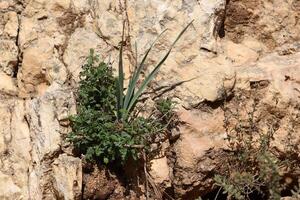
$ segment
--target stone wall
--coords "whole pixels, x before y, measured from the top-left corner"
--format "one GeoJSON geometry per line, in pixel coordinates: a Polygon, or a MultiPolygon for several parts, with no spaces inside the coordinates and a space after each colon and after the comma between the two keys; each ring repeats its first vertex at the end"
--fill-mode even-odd
{"type": "Polygon", "coordinates": [[[164,30],[168,29],[156,45],[147,64],[150,67],[161,57],[184,26],[194,19],[193,25],[180,40],[151,87],[170,86],[185,81],[169,93],[179,102],[178,109],[181,117],[188,125],[180,128],[180,139],[171,147],[178,160],[170,160],[167,156],[153,161],[152,173],[158,184],[163,184],[167,187],[173,187],[178,198],[187,196],[195,190],[207,192],[211,185],[211,177],[207,176],[213,169],[217,160],[207,154],[211,148],[221,148],[223,144],[224,132],[222,128],[222,115],[218,109],[209,114],[193,108],[204,102],[215,102],[223,99],[225,95],[233,92],[238,88],[249,89],[252,82],[269,81],[265,96],[266,103],[272,104],[274,95],[279,98],[278,104],[283,109],[287,106],[299,102],[300,92],[300,24],[299,20],[300,6],[297,0],[280,0],[276,2],[255,0],[248,1],[204,0],[16,0],[0,0],[0,167],[0,199],[80,199],[82,187],[82,164],[80,159],[72,156],[71,149],[64,139],[70,130],[68,116],[77,112],[74,94],[79,79],[78,76],[90,48],[94,48],[104,61],[117,63],[118,47],[121,38],[122,24],[126,20],[126,38],[125,61],[128,67],[125,71],[128,75],[136,59],[133,46],[137,41],[140,56],[154,39],[164,30]]]}

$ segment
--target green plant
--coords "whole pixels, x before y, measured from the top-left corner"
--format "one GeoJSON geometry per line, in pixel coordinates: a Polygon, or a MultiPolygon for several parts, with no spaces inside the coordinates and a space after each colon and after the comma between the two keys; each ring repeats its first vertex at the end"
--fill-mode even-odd
{"type": "Polygon", "coordinates": [[[215,175],[214,179],[217,186],[221,187],[225,193],[227,193],[228,199],[236,199],[240,200],[247,199],[255,199],[260,198],[277,200],[281,198],[281,191],[286,187],[282,182],[282,176],[281,171],[295,162],[291,157],[289,160],[279,158],[274,152],[271,145],[275,135],[280,126],[280,122],[283,117],[282,111],[276,108],[276,106],[272,107],[265,105],[259,101],[260,95],[257,91],[254,98],[252,92],[250,94],[245,91],[239,91],[231,101],[229,106],[225,101],[223,106],[224,114],[224,125],[227,135],[227,139],[229,146],[228,150],[224,152],[221,170],[219,174],[215,175]]]}
{"type": "MultiPolygon", "coordinates": [[[[124,87],[123,60],[123,49],[124,29],[123,31],[119,57],[118,77],[114,78],[112,67],[102,62],[99,63],[99,57],[94,55],[94,51],[91,49],[87,62],[83,67],[83,70],[80,75],[81,80],[79,84],[78,98],[78,114],[71,117],[72,127],[72,131],[69,135],[68,138],[80,152],[89,160],[97,160],[104,164],[115,163],[116,161],[120,164],[124,164],[129,158],[138,159],[140,156],[141,149],[148,150],[150,145],[153,141],[153,136],[162,133],[167,129],[167,125],[156,115],[151,115],[147,117],[134,114],[137,109],[137,102],[149,83],[155,76],[162,65],[169,55],[173,47],[192,22],[183,29],[162,59],[146,77],[139,86],[141,72],[144,70],[145,61],[155,42],[150,47],[146,52],[141,62],[136,68],[131,77],[127,88],[124,87]]],[[[166,115],[162,114],[160,115],[167,119],[166,115]]],[[[170,101],[167,106],[171,109],[170,101]]]]}
{"type": "Polygon", "coordinates": [[[167,118],[171,118],[171,117],[174,113],[172,112],[173,108],[173,107],[176,102],[173,101],[169,98],[165,98],[167,99],[160,99],[156,102],[156,106],[159,111],[167,118]]]}
{"type": "Polygon", "coordinates": [[[123,162],[130,157],[134,158],[138,158],[138,148],[130,148],[135,145],[146,145],[146,141],[151,134],[155,134],[162,130],[162,125],[153,118],[136,117],[130,121],[121,122],[117,120],[116,113],[116,104],[117,100],[115,95],[116,89],[115,81],[116,79],[113,75],[112,68],[106,64],[102,62],[98,64],[98,58],[95,56],[93,51],[90,52],[87,63],[83,68],[78,95],[78,114],[71,117],[72,127],[72,131],[68,138],[86,157],[89,160],[97,159],[106,164],[111,163],[117,160],[123,162]]]}
{"type": "Polygon", "coordinates": [[[137,103],[138,99],[145,90],[147,86],[153,79],[158,72],[160,68],[166,60],[170,54],[173,48],[177,42],[183,34],[192,23],[191,21],[180,33],[172,44],[168,51],[153,69],[145,78],[138,89],[137,84],[140,79],[141,72],[143,71],[147,58],[150,52],[158,38],[164,33],[164,31],[158,36],[156,40],[152,43],[142,59],[141,63],[136,66],[128,85],[126,94],[124,95],[123,91],[125,90],[124,85],[123,60],[122,56],[123,54],[124,29],[123,31],[121,46],[119,54],[119,58],[118,77],[116,82],[117,88],[117,106],[118,116],[117,114],[119,120],[126,120],[137,103]]]}

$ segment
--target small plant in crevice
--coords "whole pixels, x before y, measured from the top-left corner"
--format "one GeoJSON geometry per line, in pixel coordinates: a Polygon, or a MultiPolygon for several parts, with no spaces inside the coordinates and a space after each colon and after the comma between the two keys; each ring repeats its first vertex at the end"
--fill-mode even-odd
{"type": "Polygon", "coordinates": [[[127,87],[124,86],[123,59],[124,27],[123,29],[122,40],[119,55],[118,76],[114,78],[112,67],[104,62],[99,62],[99,57],[95,55],[92,49],[80,75],[81,79],[79,84],[78,99],[78,114],[71,117],[72,127],[72,131],[69,135],[68,138],[80,152],[89,160],[95,160],[105,164],[123,164],[129,159],[137,159],[141,158],[141,150],[145,151],[149,150],[154,137],[165,132],[168,126],[167,122],[171,120],[170,110],[172,106],[172,102],[168,100],[161,100],[157,110],[160,114],[160,118],[157,114],[151,114],[148,116],[139,115],[139,107],[137,105],[141,96],[150,82],[158,72],[160,68],[168,57],[175,44],[191,24],[191,22],[180,33],[167,52],[150,73],[142,80],[140,76],[144,69],[146,60],[156,40],[153,43],[147,51],[141,61],[136,67],[130,79],[127,87]]]}
{"type": "MultiPolygon", "coordinates": [[[[275,107],[271,107],[260,102],[260,97],[257,92],[253,98],[253,94],[245,94],[247,91],[239,91],[231,101],[232,105],[228,106],[226,101],[223,106],[224,114],[224,125],[227,135],[227,140],[229,145],[224,154],[222,162],[221,172],[214,177],[215,183],[218,186],[227,194],[227,199],[272,199],[276,200],[281,198],[281,192],[285,189],[286,185],[284,181],[283,172],[287,167],[291,172],[298,167],[294,164],[298,158],[282,158],[275,153],[272,144],[275,134],[279,130],[283,116],[280,110],[275,107]]],[[[294,143],[289,145],[290,151],[294,152],[294,143]]]]}

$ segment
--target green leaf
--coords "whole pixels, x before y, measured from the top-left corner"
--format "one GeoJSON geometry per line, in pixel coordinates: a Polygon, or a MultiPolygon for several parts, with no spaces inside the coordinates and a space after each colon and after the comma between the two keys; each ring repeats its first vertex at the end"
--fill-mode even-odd
{"type": "Polygon", "coordinates": [[[124,36],[125,22],[123,23],[122,40],[120,46],[119,59],[119,63],[118,72],[119,72],[117,80],[117,107],[118,119],[122,118],[121,117],[121,115],[120,111],[123,107],[123,98],[124,84],[124,80],[123,63],[123,50],[124,36]]]}
{"type": "Polygon", "coordinates": [[[124,108],[124,109],[129,110],[128,108],[129,104],[133,97],[137,82],[144,66],[146,60],[148,56],[154,45],[161,36],[162,34],[166,32],[166,30],[163,31],[163,32],[159,34],[157,38],[153,41],[149,48],[146,52],[139,66],[136,66],[135,70],[132,77],[131,78],[128,87],[127,92],[125,97],[124,108]]]}
{"type": "Polygon", "coordinates": [[[106,165],[107,164],[109,163],[109,159],[105,157],[104,157],[103,161],[106,165]]]}
{"type": "Polygon", "coordinates": [[[180,33],[175,40],[166,54],[163,58],[152,71],[145,79],[142,84],[141,86],[136,93],[132,98],[130,102],[128,107],[127,108],[128,111],[130,111],[136,103],[141,94],[143,93],[146,87],[149,83],[154,78],[161,66],[165,61],[168,57],[171,52],[171,51],[177,42],[181,37],[183,34],[192,23],[194,21],[191,21],[180,33]]]}

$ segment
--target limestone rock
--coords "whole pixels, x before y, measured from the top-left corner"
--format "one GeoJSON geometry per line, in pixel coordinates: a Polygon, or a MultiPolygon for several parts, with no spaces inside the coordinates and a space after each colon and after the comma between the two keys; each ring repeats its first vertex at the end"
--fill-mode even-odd
{"type": "Polygon", "coordinates": [[[296,22],[299,17],[299,1],[295,0],[287,1],[281,0],[274,4],[270,2],[262,0],[253,0],[247,1],[231,0],[227,6],[225,26],[225,32],[229,38],[236,42],[240,42],[246,37],[250,36],[259,40],[267,46],[271,50],[278,46],[289,43],[294,43],[295,41],[299,41],[300,29],[300,24],[296,22]]]}
{"type": "MultiPolygon", "coordinates": [[[[157,78],[158,84],[167,86],[183,82],[185,83],[177,87],[176,94],[181,101],[188,106],[198,103],[206,99],[212,101],[222,98],[222,90],[230,91],[234,84],[234,71],[230,65],[230,61],[226,61],[226,57],[222,56],[212,60],[205,55],[201,55],[203,51],[208,51],[216,53],[218,48],[217,41],[219,37],[218,32],[224,19],[225,5],[226,2],[222,0],[216,0],[212,1],[201,1],[197,2],[189,1],[152,1],[141,1],[129,2],[126,4],[119,4],[114,1],[104,3],[95,10],[97,26],[101,37],[111,46],[117,47],[121,36],[122,24],[119,19],[124,18],[130,22],[129,27],[126,27],[126,35],[131,36],[135,40],[130,40],[125,54],[131,65],[134,65],[134,54],[132,50],[135,41],[139,44],[139,57],[160,32],[167,28],[168,30],[162,37],[155,46],[147,64],[147,68],[152,68],[164,54],[179,32],[193,19],[195,20],[193,24],[184,35],[171,55],[172,59],[168,59],[165,65],[163,65],[157,78]],[[120,15],[118,11],[125,11],[124,15],[120,15]]],[[[113,60],[116,64],[116,60],[113,60]]]]}
{"type": "MultiPolygon", "coordinates": [[[[68,116],[76,113],[74,91],[77,85],[81,68],[91,48],[94,48],[102,60],[111,62],[116,69],[118,61],[118,50],[121,37],[123,20],[127,21],[125,29],[126,46],[124,52],[126,78],[135,64],[134,42],[138,43],[138,59],[142,56],[153,40],[164,30],[169,29],[156,43],[145,66],[145,72],[150,71],[169,48],[177,35],[190,21],[194,20],[193,24],[186,32],[176,45],[151,86],[154,89],[164,86],[172,89],[166,95],[176,98],[180,112],[180,118],[187,123],[179,128],[180,138],[170,146],[172,155],[167,154],[160,158],[152,161],[153,167],[152,174],[156,183],[166,188],[173,187],[176,197],[184,199],[194,199],[193,195],[208,192],[212,184],[211,172],[217,168],[218,161],[214,154],[224,146],[223,116],[217,102],[235,92],[237,88],[249,89],[258,85],[266,90],[264,101],[268,106],[276,100],[282,110],[299,102],[299,68],[300,62],[299,29],[299,1],[295,0],[273,2],[261,0],[238,1],[214,0],[143,0],[129,1],[105,0],[0,0],[0,165],[0,199],[77,199],[80,195],[82,182],[81,177],[81,161],[77,158],[72,157],[72,152],[64,138],[70,130],[68,116]],[[203,103],[208,105],[208,110],[200,111],[196,109],[203,103]],[[270,50],[280,54],[269,54],[270,50]],[[191,109],[186,111],[183,107],[191,109]]],[[[285,152],[281,145],[286,134],[282,129],[275,144],[280,152],[285,152]]],[[[111,194],[111,187],[107,187],[104,196],[111,194]]],[[[92,176],[88,182],[95,182],[92,176]]]]}
{"type": "Polygon", "coordinates": [[[79,74],[82,68],[81,67],[85,62],[87,57],[89,54],[90,49],[95,49],[96,53],[101,53],[102,57],[102,59],[105,58],[107,45],[98,37],[96,33],[95,33],[90,30],[81,29],[77,29],[72,35],[70,39],[67,47],[64,54],[63,58],[64,62],[68,67],[68,69],[72,78],[73,79],[77,81],[79,80],[79,74]]]}
{"type": "Polygon", "coordinates": [[[18,20],[18,16],[16,12],[9,12],[8,15],[9,18],[4,28],[4,34],[6,34],[10,37],[15,37],[13,38],[17,37],[18,33],[19,24],[18,20]]]}
{"type": "Polygon", "coordinates": [[[14,199],[22,198],[29,199],[28,182],[28,171],[31,165],[30,150],[31,152],[30,134],[27,122],[24,118],[25,115],[24,110],[24,101],[18,100],[8,99],[2,96],[0,96],[0,142],[0,162],[1,166],[0,173],[0,198],[9,200],[13,198],[14,199]]]}
{"type": "Polygon", "coordinates": [[[178,199],[192,199],[198,196],[189,196],[193,194],[193,190],[197,188],[197,193],[200,194],[200,193],[204,194],[209,188],[213,177],[210,177],[211,172],[217,168],[217,160],[214,159],[214,156],[218,150],[226,146],[224,140],[226,136],[222,123],[223,119],[222,111],[218,109],[212,113],[195,111],[193,112],[184,110],[180,111],[180,119],[187,124],[180,128],[181,135],[179,140],[174,144],[173,151],[177,158],[175,163],[173,163],[173,168],[174,174],[173,185],[178,199]]]}
{"type": "Polygon", "coordinates": [[[4,72],[9,75],[13,75],[14,72],[17,66],[18,58],[18,48],[13,40],[0,40],[0,69],[4,72]]]}
{"type": "Polygon", "coordinates": [[[27,113],[26,118],[30,128],[32,148],[31,154],[31,158],[35,165],[31,166],[29,172],[29,176],[30,182],[29,186],[31,194],[36,199],[46,198],[51,199],[55,198],[55,194],[51,191],[56,190],[63,198],[70,199],[77,197],[79,195],[81,184],[81,163],[79,159],[73,158],[66,155],[59,156],[63,150],[65,136],[70,131],[68,127],[60,126],[60,120],[64,119],[60,117],[63,110],[68,110],[67,116],[74,114],[75,110],[75,105],[74,98],[71,91],[60,88],[60,85],[53,84],[43,96],[26,102],[26,107],[27,113]],[[68,174],[64,183],[63,181],[58,179],[58,175],[64,171],[68,174]],[[63,163],[69,163],[69,169],[63,169],[63,163]],[[70,183],[74,181],[74,185],[70,183]],[[54,160],[58,157],[57,161],[54,160]]]}
{"type": "Polygon", "coordinates": [[[17,96],[18,91],[17,90],[16,80],[13,80],[15,79],[7,75],[2,72],[0,72],[0,81],[1,79],[0,86],[0,93],[4,93],[5,94],[17,96]]]}
{"type": "Polygon", "coordinates": [[[170,170],[171,170],[168,164],[168,161],[166,156],[162,157],[151,160],[151,169],[150,173],[154,180],[156,184],[165,184],[165,187],[169,187],[171,186],[170,177],[170,170]]]}
{"type": "Polygon", "coordinates": [[[55,180],[54,185],[54,187],[58,193],[58,197],[59,196],[64,199],[69,200],[74,200],[79,199],[81,198],[82,176],[82,170],[81,161],[79,158],[75,158],[71,156],[67,156],[66,154],[61,154],[53,163],[53,175],[55,180]]]}
{"type": "Polygon", "coordinates": [[[259,57],[259,55],[258,51],[260,50],[260,46],[256,46],[256,44],[253,44],[253,41],[246,41],[242,44],[238,44],[231,41],[226,41],[226,39],[223,43],[222,48],[224,49],[224,53],[227,57],[227,59],[231,60],[233,66],[239,66],[244,64],[248,64],[248,63],[257,61],[259,57]]]}
{"type": "Polygon", "coordinates": [[[285,103],[295,102],[299,102],[300,96],[300,53],[296,53],[292,55],[282,56],[278,55],[275,53],[262,58],[257,62],[250,64],[244,65],[237,68],[237,87],[242,88],[249,88],[255,83],[262,83],[270,84],[268,88],[268,92],[266,94],[269,105],[274,101],[274,97],[277,97],[279,102],[285,103]]]}
{"type": "MultiPolygon", "coordinates": [[[[197,188],[197,192],[204,194],[207,190],[206,186],[211,185],[209,174],[217,168],[219,162],[213,158],[211,152],[216,152],[212,154],[216,156],[218,151],[226,147],[226,143],[224,139],[226,136],[223,127],[223,115],[221,110],[217,106],[213,110],[209,106],[207,111],[192,110],[186,111],[181,111],[180,118],[186,124],[180,127],[180,139],[174,144],[173,151],[176,156],[176,161],[173,165],[174,172],[172,183],[179,198],[186,199],[195,198],[188,195],[194,195],[193,188],[197,188]],[[185,187],[180,186],[185,185],[185,187]]],[[[276,106],[280,113],[285,116],[281,121],[280,128],[276,133],[274,137],[273,145],[276,150],[282,154],[286,151],[286,140],[289,130],[293,130],[293,141],[297,141],[300,137],[299,130],[295,127],[291,129],[290,126],[292,123],[289,119],[298,108],[293,107],[299,103],[300,94],[299,96],[300,87],[298,78],[300,75],[299,53],[283,56],[274,53],[255,61],[256,57],[251,64],[247,63],[241,66],[236,66],[236,89],[240,88],[249,90],[258,87],[258,89],[264,89],[264,94],[260,101],[269,106],[276,106]]]]}
{"type": "Polygon", "coordinates": [[[53,82],[57,82],[63,84],[67,77],[67,73],[65,67],[61,61],[56,57],[54,57],[56,52],[54,46],[54,44],[50,37],[45,40],[39,40],[36,45],[26,49],[24,52],[23,57],[22,67],[18,74],[18,78],[19,96],[24,97],[42,95],[53,82]]]}
{"type": "Polygon", "coordinates": [[[42,94],[45,89],[43,89],[49,85],[49,81],[46,76],[48,66],[47,65],[47,61],[51,58],[53,47],[47,40],[43,40],[35,47],[29,48],[24,52],[23,57],[22,67],[18,75],[18,85],[20,89],[20,97],[26,97],[28,92],[32,97],[40,90],[42,94]]]}
{"type": "Polygon", "coordinates": [[[228,60],[225,56],[220,56],[213,58],[207,58],[197,55],[196,52],[192,54],[195,58],[190,61],[192,62],[187,62],[188,55],[191,51],[186,50],[187,56],[178,55],[174,55],[175,59],[171,59],[167,61],[165,66],[162,67],[157,79],[159,85],[169,86],[174,85],[181,82],[181,84],[172,91],[174,96],[176,96],[182,104],[186,107],[190,107],[196,105],[205,100],[212,101],[216,101],[224,98],[225,93],[230,94],[235,84],[235,71],[232,65],[232,62],[228,60]],[[186,58],[183,60],[181,59],[186,58]]]}
{"type": "Polygon", "coordinates": [[[170,142],[167,140],[161,144],[161,146],[160,153],[156,156],[150,161],[150,169],[149,173],[153,179],[155,183],[161,187],[165,188],[169,188],[172,186],[171,182],[172,184],[173,169],[170,167],[168,157],[166,154],[170,148],[170,142]]]}

